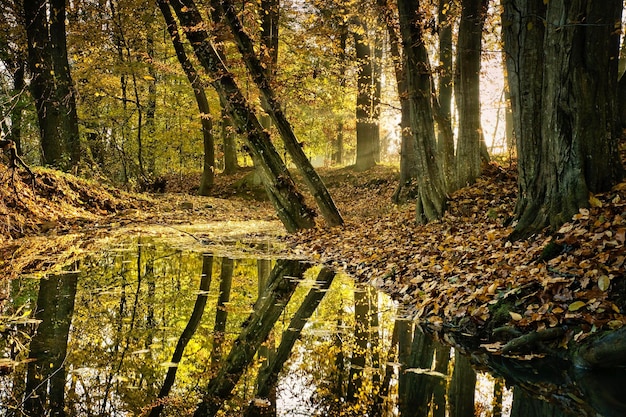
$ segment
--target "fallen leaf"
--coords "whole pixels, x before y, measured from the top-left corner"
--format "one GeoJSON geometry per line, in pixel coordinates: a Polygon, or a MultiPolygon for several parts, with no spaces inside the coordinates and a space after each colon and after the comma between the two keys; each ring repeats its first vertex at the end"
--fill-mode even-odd
{"type": "Polygon", "coordinates": [[[607,291],[610,285],[610,280],[608,276],[604,275],[603,275],[599,277],[598,282],[598,286],[601,291],[607,291]]]}
{"type": "Polygon", "coordinates": [[[586,303],[582,301],[575,301],[569,305],[568,310],[571,312],[577,311],[578,310],[586,305],[586,303]]]}

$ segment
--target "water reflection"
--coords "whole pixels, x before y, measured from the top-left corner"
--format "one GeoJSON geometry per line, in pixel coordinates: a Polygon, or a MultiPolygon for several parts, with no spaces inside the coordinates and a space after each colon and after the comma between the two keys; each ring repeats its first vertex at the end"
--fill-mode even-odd
{"type": "MultiPolygon", "coordinates": [[[[172,247],[140,237],[83,260],[67,272],[39,280],[25,277],[13,283],[11,303],[5,305],[2,316],[23,317],[3,326],[1,348],[6,362],[10,357],[13,368],[0,378],[0,414],[18,416],[60,415],[81,416],[316,416],[468,416],[476,414],[498,416],[565,415],[554,404],[532,399],[523,390],[515,390],[512,411],[503,395],[502,380],[476,376],[467,358],[426,336],[412,321],[402,317],[387,297],[324,268],[291,260],[229,259],[172,247]],[[488,390],[488,400],[475,395],[488,390]]],[[[539,376],[538,367],[498,358],[483,359],[482,363],[508,376],[508,382],[548,399],[546,386],[564,386],[564,380],[578,382],[578,390],[565,406],[584,400],[588,403],[578,410],[596,410],[604,416],[625,415],[619,388],[607,389],[606,380],[614,387],[621,387],[622,376],[574,372],[554,364],[539,376]]]]}

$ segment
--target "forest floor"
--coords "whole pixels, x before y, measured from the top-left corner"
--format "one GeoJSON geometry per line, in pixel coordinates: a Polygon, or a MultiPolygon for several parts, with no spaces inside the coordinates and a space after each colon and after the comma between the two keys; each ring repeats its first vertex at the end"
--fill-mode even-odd
{"type": "MultiPolygon", "coordinates": [[[[165,194],[132,194],[102,185],[102,181],[80,179],[48,169],[38,169],[35,187],[20,173],[11,181],[11,171],[0,164],[0,272],[6,281],[21,274],[55,269],[101,245],[103,241],[137,230],[153,230],[155,234],[183,233],[203,242],[265,239],[280,240],[277,256],[296,256],[335,267],[361,281],[370,282],[399,301],[409,314],[422,322],[424,326],[449,338],[471,336],[473,345],[491,352],[512,354],[519,357],[542,355],[542,349],[535,349],[538,341],[557,347],[580,341],[601,330],[626,327],[624,309],[626,298],[626,181],[616,185],[610,192],[590,196],[590,205],[552,235],[537,235],[523,241],[509,241],[510,221],[517,194],[515,167],[490,164],[476,184],[453,193],[444,219],[427,225],[415,225],[413,204],[393,205],[390,199],[397,185],[397,170],[382,165],[365,172],[354,172],[350,167],[320,171],[346,222],[343,227],[325,228],[320,218],[318,228],[291,235],[285,233],[260,187],[243,178],[250,170],[231,176],[218,175],[213,197],[194,196],[198,176],[173,176],[167,179],[165,194]],[[180,230],[191,225],[199,225],[192,232],[180,230]],[[538,336],[530,339],[519,338],[530,333],[538,336]]],[[[0,301],[7,296],[8,285],[1,285],[0,301]]]]}

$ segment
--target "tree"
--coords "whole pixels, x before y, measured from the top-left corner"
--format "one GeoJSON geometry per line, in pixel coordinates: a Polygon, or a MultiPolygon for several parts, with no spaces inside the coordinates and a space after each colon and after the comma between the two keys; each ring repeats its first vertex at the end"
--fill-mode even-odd
{"type": "Polygon", "coordinates": [[[10,127],[6,133],[6,139],[11,140],[15,143],[17,154],[22,154],[21,128],[22,124],[23,112],[25,105],[25,94],[26,46],[24,27],[19,11],[19,7],[15,3],[6,1],[0,7],[0,14],[6,23],[0,27],[0,61],[12,80],[12,85],[8,102],[10,118],[10,127]]]}
{"type": "Polygon", "coordinates": [[[373,101],[374,93],[373,89],[374,79],[374,62],[370,43],[367,35],[367,28],[360,18],[355,18],[356,22],[354,26],[353,35],[355,47],[357,66],[357,86],[356,119],[357,140],[356,151],[356,169],[360,171],[366,170],[376,165],[376,161],[380,158],[377,154],[379,147],[379,127],[378,122],[375,117],[376,107],[373,101]]]}
{"type": "Polygon", "coordinates": [[[402,41],[410,109],[410,125],[415,145],[418,193],[416,209],[416,222],[423,223],[438,219],[443,215],[447,198],[443,176],[437,160],[437,147],[434,127],[432,93],[432,74],[428,54],[424,44],[421,24],[420,3],[404,0],[397,0],[399,16],[400,30],[402,41]]]}
{"type": "Polygon", "coordinates": [[[200,116],[202,128],[204,150],[203,167],[201,182],[198,194],[205,196],[209,195],[214,183],[215,163],[215,159],[214,140],[212,130],[212,122],[210,112],[209,103],[205,92],[203,83],[193,64],[187,55],[183,44],[178,32],[177,24],[166,0],[157,0],[158,5],[165,20],[168,32],[169,33],[178,59],[193,89],[200,116]]]}
{"type": "Polygon", "coordinates": [[[456,156],[456,186],[461,187],[473,183],[480,173],[480,149],[483,138],[480,117],[480,80],[482,32],[487,9],[488,0],[463,0],[461,4],[461,16],[457,46],[457,53],[454,89],[458,113],[459,127],[456,156]]]}
{"type": "Polygon", "coordinates": [[[526,1],[508,0],[504,2],[504,40],[507,57],[507,67],[518,153],[519,195],[515,213],[517,223],[511,239],[526,237],[548,226],[556,228],[589,203],[589,194],[607,190],[623,177],[623,171],[617,150],[617,126],[615,122],[619,33],[614,29],[620,25],[622,1],[614,0],[605,2],[583,1],[572,3],[561,0],[546,2],[539,0],[526,1]]]}
{"type": "Polygon", "coordinates": [[[302,197],[297,191],[290,174],[271,143],[268,134],[262,127],[228,69],[209,40],[208,32],[203,28],[203,20],[193,1],[176,1],[170,2],[176,13],[185,33],[193,48],[198,59],[207,73],[213,76],[211,83],[218,93],[222,104],[227,104],[227,108],[239,130],[247,133],[248,149],[258,169],[269,198],[275,207],[278,215],[288,231],[293,232],[300,229],[312,227],[314,223],[313,214],[305,205],[302,197]]]}
{"type": "Polygon", "coordinates": [[[69,169],[72,165],[77,168],[81,154],[75,96],[67,55],[65,23],[66,17],[65,0],[34,0],[24,2],[23,6],[28,44],[28,64],[31,75],[30,88],[35,102],[38,118],[41,138],[42,158],[44,164],[69,169]]]}
{"type": "MultiPolygon", "coordinates": [[[[330,226],[343,225],[343,220],[326,187],[302,149],[302,145],[297,139],[290,124],[282,110],[280,104],[276,98],[266,71],[254,50],[254,46],[252,41],[245,31],[235,11],[234,4],[230,1],[224,1],[212,0],[212,5],[215,10],[220,12],[228,23],[234,36],[237,45],[251,76],[259,89],[262,107],[271,116],[287,150],[292,158],[294,163],[299,170],[305,183],[309,189],[317,204],[323,217],[330,226]]],[[[194,3],[190,0],[182,1],[188,8],[194,3]]]]}

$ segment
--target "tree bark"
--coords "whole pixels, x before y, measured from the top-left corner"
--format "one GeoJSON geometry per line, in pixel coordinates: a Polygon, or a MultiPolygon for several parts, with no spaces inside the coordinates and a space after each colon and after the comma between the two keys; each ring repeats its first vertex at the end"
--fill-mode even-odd
{"type": "Polygon", "coordinates": [[[455,360],[453,373],[450,385],[449,399],[450,405],[450,417],[472,417],[475,415],[474,410],[474,401],[476,381],[476,374],[470,364],[469,359],[456,350],[455,353],[455,360]]]}
{"type": "Polygon", "coordinates": [[[480,172],[482,131],[480,117],[480,80],[482,33],[487,10],[488,0],[464,0],[461,5],[461,16],[457,46],[457,54],[454,89],[459,120],[459,130],[456,155],[456,187],[463,187],[474,183],[480,172]]]}
{"type": "Polygon", "coordinates": [[[434,386],[434,377],[418,371],[425,369],[430,370],[433,362],[434,346],[432,339],[419,329],[415,329],[413,336],[413,340],[409,358],[404,364],[402,371],[405,375],[405,384],[398,388],[399,394],[403,399],[399,408],[401,416],[427,416],[429,413],[434,386]]]}
{"type": "Polygon", "coordinates": [[[212,122],[208,100],[200,77],[185,51],[184,46],[180,38],[176,22],[169,7],[167,0],[157,0],[158,5],[166,22],[167,29],[173,44],[178,59],[192,87],[200,115],[202,129],[204,153],[203,164],[203,169],[200,187],[198,193],[203,196],[210,195],[214,182],[215,161],[214,140],[212,129],[212,122]]]}
{"type": "Polygon", "coordinates": [[[34,0],[24,2],[25,24],[28,42],[29,68],[31,75],[30,85],[37,112],[41,138],[42,158],[43,164],[69,169],[73,163],[77,167],[80,158],[80,149],[74,90],[70,76],[65,37],[65,0],[34,0]]]}
{"type": "MultiPolygon", "coordinates": [[[[233,4],[230,0],[212,0],[211,4],[213,8],[221,13],[229,24],[237,45],[247,67],[261,94],[261,103],[265,111],[271,116],[287,150],[294,163],[301,173],[304,181],[314,198],[326,223],[330,226],[343,225],[343,220],[323,182],[306,156],[278,102],[260,60],[254,50],[253,42],[246,33],[238,17],[233,4]]],[[[188,8],[196,8],[192,0],[179,0],[188,8]]]]}
{"type": "Polygon", "coordinates": [[[438,133],[438,150],[441,157],[441,162],[443,166],[444,178],[446,185],[446,190],[451,193],[456,187],[456,179],[455,150],[454,137],[452,127],[452,110],[451,106],[452,102],[453,84],[453,50],[452,43],[454,7],[454,3],[450,0],[440,0],[438,11],[439,39],[439,58],[440,64],[438,82],[438,101],[439,105],[438,112],[436,110],[438,133]]]}
{"type": "Polygon", "coordinates": [[[518,222],[510,239],[524,238],[549,226],[554,229],[571,218],[580,208],[588,205],[589,194],[607,190],[622,178],[623,171],[617,150],[617,131],[615,122],[616,84],[619,47],[618,36],[614,29],[621,19],[622,2],[617,0],[601,3],[587,0],[573,3],[562,0],[549,2],[509,0],[504,3],[505,48],[507,53],[507,66],[514,119],[514,127],[518,145],[519,197],[515,213],[518,222]]]}
{"type": "Polygon", "coordinates": [[[407,85],[411,114],[411,130],[416,144],[418,197],[416,207],[416,221],[421,224],[441,218],[443,215],[447,199],[442,172],[437,161],[437,154],[433,115],[432,90],[432,74],[427,51],[422,38],[420,3],[406,0],[397,0],[398,5],[407,79],[407,85]]]}
{"type": "Polygon", "coordinates": [[[29,357],[32,361],[28,365],[25,397],[23,402],[25,414],[31,416],[65,416],[64,405],[65,385],[66,379],[65,362],[70,325],[73,314],[77,283],[77,273],[70,272],[63,274],[55,275],[41,280],[40,285],[35,318],[42,321],[37,327],[37,332],[31,341],[29,357]]]}
{"type": "Polygon", "coordinates": [[[220,284],[218,300],[216,305],[215,322],[213,332],[213,346],[211,356],[211,368],[212,374],[217,373],[220,364],[222,360],[222,349],[225,337],[225,333],[228,314],[228,310],[226,306],[230,299],[230,296],[234,266],[234,261],[230,258],[222,258],[222,262],[220,274],[220,284]]]}
{"type": "Polygon", "coordinates": [[[305,228],[314,227],[314,213],[304,204],[303,197],[297,191],[293,180],[289,172],[271,143],[268,133],[263,129],[245,97],[240,90],[231,74],[209,40],[208,32],[203,29],[203,20],[193,1],[187,0],[171,0],[170,4],[174,9],[185,32],[200,62],[212,79],[211,83],[219,94],[222,104],[226,106],[240,132],[246,132],[249,152],[258,170],[270,200],[276,209],[278,216],[288,231],[293,232],[305,228]]]}

